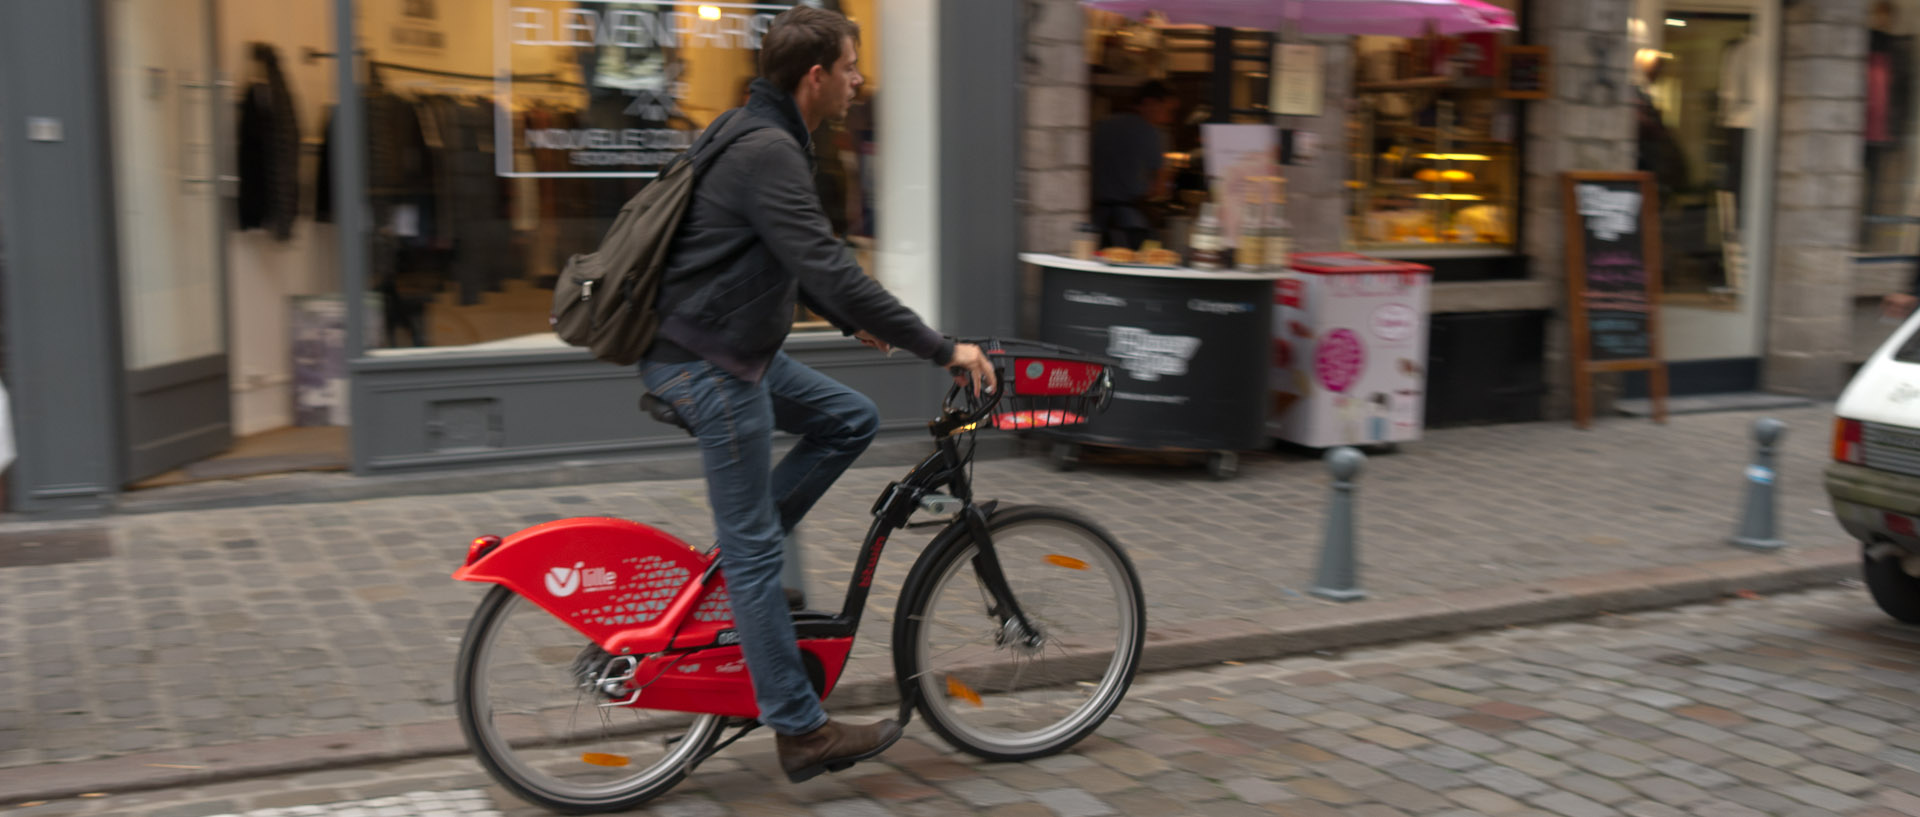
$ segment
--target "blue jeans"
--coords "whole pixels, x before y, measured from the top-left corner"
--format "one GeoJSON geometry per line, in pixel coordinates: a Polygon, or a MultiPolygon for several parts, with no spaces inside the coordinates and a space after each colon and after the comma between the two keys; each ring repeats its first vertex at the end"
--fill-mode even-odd
{"type": "Polygon", "coordinates": [[[878,410],[870,399],[782,354],[777,354],[759,383],[747,383],[707,362],[640,364],[641,376],[649,392],[671,404],[693,429],[702,453],[720,549],[721,566],[730,597],[733,616],[760,710],[760,720],[779,734],[801,735],[823,726],[828,718],[805,673],[781,582],[783,539],[839,476],[868,447],[878,429],[878,410]],[[775,429],[799,435],[799,440],[777,465],[772,464],[771,439],[775,429]]]}

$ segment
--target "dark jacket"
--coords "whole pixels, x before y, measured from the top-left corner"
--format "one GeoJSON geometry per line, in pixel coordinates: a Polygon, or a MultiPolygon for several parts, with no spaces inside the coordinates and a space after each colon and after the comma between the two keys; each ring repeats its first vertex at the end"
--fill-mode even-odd
{"type": "Polygon", "coordinates": [[[261,67],[264,79],[249,86],[241,107],[239,120],[239,216],[241,229],[266,229],[278,240],[288,240],[298,213],[300,193],[299,168],[301,136],[297,120],[296,105],[279,64],[277,53],[270,45],[255,44],[254,57],[261,67]]]}
{"type": "MultiPolygon", "coordinates": [[[[755,80],[748,104],[739,113],[761,126],[728,146],[701,178],[669,253],[659,304],[663,320],[651,359],[668,360],[683,352],[700,357],[749,382],[757,382],[791,330],[798,301],[849,335],[863,329],[889,344],[941,365],[951,360],[953,345],[861,271],[848,247],[833,234],[814,184],[810,137],[793,99],[764,80],[755,80]]],[[[691,149],[701,151],[704,138],[691,149]]]]}

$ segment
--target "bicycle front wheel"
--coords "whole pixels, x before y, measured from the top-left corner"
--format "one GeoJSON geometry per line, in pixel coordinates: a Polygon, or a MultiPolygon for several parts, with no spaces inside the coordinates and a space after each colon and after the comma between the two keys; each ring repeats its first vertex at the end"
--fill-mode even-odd
{"type": "Polygon", "coordinates": [[[896,675],[918,695],[918,708],[931,727],[956,748],[989,760],[1017,761],[1050,755],[1066,749],[1093,732],[1120,703],[1138,667],[1144,642],[1145,610],[1138,577],[1129,559],[1112,537],[1094,523],[1061,509],[1031,507],[1002,510],[989,520],[989,534],[1011,594],[1029,625],[1006,613],[977,573],[978,545],[965,536],[923,554],[903,591],[893,633],[896,675]]]}
{"type": "Polygon", "coordinates": [[[606,654],[576,630],[506,588],[498,585],[485,597],[470,624],[460,653],[455,683],[456,709],[462,730],[480,762],[497,781],[523,799],[554,810],[577,813],[626,811],[664,792],[681,780],[718,739],[725,719],[714,715],[695,715],[608,705],[628,697],[616,679],[628,665],[606,654]]]}

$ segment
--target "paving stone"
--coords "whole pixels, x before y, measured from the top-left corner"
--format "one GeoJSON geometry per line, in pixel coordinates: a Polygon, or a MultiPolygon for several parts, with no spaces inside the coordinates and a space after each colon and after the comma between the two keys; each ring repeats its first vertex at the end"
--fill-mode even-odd
{"type": "Polygon", "coordinates": [[[1667,776],[1651,776],[1624,781],[1625,785],[1645,796],[1659,803],[1678,808],[1689,808],[1714,799],[1714,795],[1696,785],[1667,776]]]}
{"type": "Polygon", "coordinates": [[[1875,788],[1874,782],[1862,776],[1828,766],[1813,765],[1794,769],[1793,773],[1820,786],[1849,795],[1858,795],[1875,788]]]}
{"type": "Polygon", "coordinates": [[[1525,805],[1509,796],[1489,789],[1475,787],[1455,789],[1446,793],[1447,798],[1466,808],[1470,813],[1495,817],[1499,817],[1524,809],[1525,805]]]}
{"type": "Polygon", "coordinates": [[[1464,773],[1467,780],[1511,797],[1521,798],[1550,791],[1552,787],[1536,778],[1514,769],[1500,766],[1491,766],[1464,773]]]}
{"type": "Polygon", "coordinates": [[[1032,797],[1035,801],[1051,810],[1060,817],[1097,817],[1116,813],[1112,806],[1082,790],[1066,788],[1034,792],[1032,797]]]}
{"type": "Polygon", "coordinates": [[[1298,795],[1284,786],[1265,780],[1250,778],[1223,780],[1222,784],[1238,798],[1250,803],[1263,804],[1295,799],[1298,795]]]}
{"type": "Polygon", "coordinates": [[[1554,792],[1530,800],[1533,804],[1566,817],[1610,817],[1616,813],[1613,809],[1570,792],[1554,792]]]}
{"type": "Polygon", "coordinates": [[[1542,779],[1552,778],[1572,771],[1572,766],[1527,750],[1519,750],[1487,756],[1487,760],[1495,764],[1511,768],[1542,779]]]}
{"type": "Polygon", "coordinates": [[[1577,772],[1555,778],[1550,781],[1553,786],[1602,803],[1613,804],[1632,799],[1637,795],[1618,782],[1583,772],[1577,772]]]}

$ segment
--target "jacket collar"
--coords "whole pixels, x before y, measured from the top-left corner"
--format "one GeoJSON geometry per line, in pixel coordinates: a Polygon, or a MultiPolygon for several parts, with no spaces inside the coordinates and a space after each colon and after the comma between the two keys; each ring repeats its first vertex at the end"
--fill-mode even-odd
{"type": "Polygon", "coordinates": [[[756,78],[750,85],[751,95],[746,107],[749,111],[778,125],[790,133],[803,148],[808,155],[812,155],[811,134],[808,130],[793,97],[763,78],[756,78]]]}

